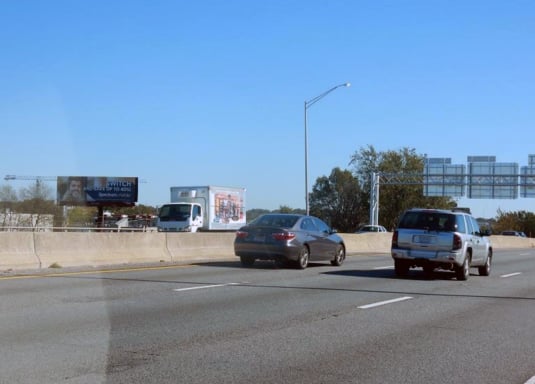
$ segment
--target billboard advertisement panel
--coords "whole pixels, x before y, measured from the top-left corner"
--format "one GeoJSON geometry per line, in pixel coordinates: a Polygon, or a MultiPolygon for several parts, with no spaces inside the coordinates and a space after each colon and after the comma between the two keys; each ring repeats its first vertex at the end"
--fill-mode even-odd
{"type": "Polygon", "coordinates": [[[58,205],[78,206],[121,205],[135,205],[138,198],[138,177],[103,177],[81,176],[58,176],[57,181],[57,201],[58,205]]]}

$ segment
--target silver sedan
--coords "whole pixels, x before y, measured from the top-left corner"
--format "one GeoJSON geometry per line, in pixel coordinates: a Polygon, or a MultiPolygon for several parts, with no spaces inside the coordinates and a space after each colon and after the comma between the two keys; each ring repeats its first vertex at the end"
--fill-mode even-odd
{"type": "Polygon", "coordinates": [[[254,221],[238,230],[234,242],[235,255],[239,257],[243,266],[252,266],[256,260],[272,260],[282,266],[292,264],[301,269],[305,269],[311,261],[330,261],[333,266],[340,266],[344,262],[346,255],[345,245],[342,238],[324,222],[317,217],[304,215],[292,214],[273,213],[260,216],[254,221]]]}

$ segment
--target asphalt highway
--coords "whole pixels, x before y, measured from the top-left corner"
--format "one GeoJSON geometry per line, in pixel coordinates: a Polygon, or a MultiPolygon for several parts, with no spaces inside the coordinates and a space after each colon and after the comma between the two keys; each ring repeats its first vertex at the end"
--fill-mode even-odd
{"type": "Polygon", "coordinates": [[[0,383],[204,383],[355,383],[370,384],[435,383],[535,384],[535,249],[496,250],[491,277],[481,277],[474,268],[468,281],[457,281],[452,273],[442,272],[426,275],[420,270],[412,270],[408,278],[395,278],[392,259],[386,254],[350,255],[342,267],[334,267],[329,264],[312,264],[305,270],[278,268],[266,261],[243,269],[237,260],[187,265],[163,266],[97,271],[60,271],[0,277],[0,383]]]}

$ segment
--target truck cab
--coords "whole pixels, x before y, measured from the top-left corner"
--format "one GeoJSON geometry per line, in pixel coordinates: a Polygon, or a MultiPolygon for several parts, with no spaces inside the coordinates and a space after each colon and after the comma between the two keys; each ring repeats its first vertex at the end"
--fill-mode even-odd
{"type": "Polygon", "coordinates": [[[169,232],[196,232],[203,227],[204,220],[203,219],[203,215],[202,206],[197,203],[190,203],[184,202],[182,203],[174,203],[164,204],[159,211],[157,223],[158,231],[169,232]]]}

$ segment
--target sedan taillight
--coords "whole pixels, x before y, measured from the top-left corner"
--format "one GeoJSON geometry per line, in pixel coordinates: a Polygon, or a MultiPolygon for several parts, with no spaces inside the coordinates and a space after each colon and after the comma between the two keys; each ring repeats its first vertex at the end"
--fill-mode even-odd
{"type": "Polygon", "coordinates": [[[273,233],[272,236],[275,240],[284,241],[286,241],[294,239],[296,237],[295,233],[291,232],[282,232],[278,233],[273,233]]]}
{"type": "Polygon", "coordinates": [[[242,231],[237,231],[236,233],[236,237],[238,238],[242,238],[242,239],[247,237],[248,236],[248,232],[242,231]]]}

